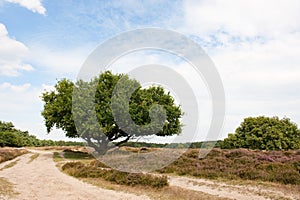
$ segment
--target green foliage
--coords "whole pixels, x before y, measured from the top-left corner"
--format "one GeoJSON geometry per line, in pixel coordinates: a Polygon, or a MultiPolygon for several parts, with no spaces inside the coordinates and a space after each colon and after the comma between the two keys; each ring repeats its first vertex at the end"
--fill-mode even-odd
{"type": "Polygon", "coordinates": [[[81,137],[87,141],[90,146],[94,147],[96,151],[106,152],[111,146],[111,142],[118,140],[115,144],[117,146],[139,136],[152,135],[167,136],[181,133],[181,125],[180,120],[182,113],[180,106],[176,106],[172,97],[169,93],[165,93],[163,88],[152,86],[143,90],[139,84],[135,79],[130,79],[127,75],[119,74],[115,75],[107,71],[89,82],[86,82],[81,80],[74,83],[68,80],[64,79],[58,82],[55,86],[55,91],[47,92],[43,93],[42,98],[45,103],[42,114],[45,120],[45,124],[49,133],[53,127],[64,129],[67,137],[81,137]],[[166,120],[158,120],[159,119],[164,119],[161,113],[162,106],[166,112],[166,120]],[[155,116],[151,116],[150,110],[154,111],[155,116]],[[76,123],[80,126],[75,126],[74,118],[76,118],[76,123]],[[163,125],[158,123],[162,121],[163,125]],[[134,123],[131,123],[131,118],[134,123]]]}
{"type": "Polygon", "coordinates": [[[36,139],[34,136],[30,136],[28,132],[26,131],[22,131],[15,129],[13,124],[10,122],[7,123],[5,122],[0,121],[0,146],[7,146],[16,147],[27,146],[31,146],[32,142],[36,139]]]}
{"type": "Polygon", "coordinates": [[[85,152],[77,151],[75,151],[67,149],[65,150],[64,151],[64,158],[69,159],[78,160],[89,159],[93,159],[94,157],[92,155],[85,152]]]}
{"type": "Polygon", "coordinates": [[[62,170],[71,175],[76,177],[85,178],[101,178],[107,181],[123,185],[136,186],[136,185],[147,186],[154,188],[161,188],[168,185],[168,180],[166,176],[162,176],[154,175],[139,173],[132,173],[122,172],[108,168],[104,169],[93,162],[90,164],[85,164],[81,162],[68,162],[62,166],[62,170]]]}
{"type": "Polygon", "coordinates": [[[60,141],[44,140],[40,140],[35,137],[35,136],[31,135],[26,131],[22,131],[15,128],[13,124],[10,122],[4,122],[0,121],[0,146],[2,147],[6,146],[13,147],[34,146],[83,146],[83,144],[79,142],[67,141],[60,141]]]}
{"type": "Polygon", "coordinates": [[[229,134],[227,138],[221,143],[221,147],[229,149],[238,148],[263,149],[263,150],[300,149],[300,132],[296,124],[292,122],[287,118],[280,119],[277,117],[267,117],[261,116],[259,117],[250,117],[246,118],[236,130],[234,134],[229,134]]]}

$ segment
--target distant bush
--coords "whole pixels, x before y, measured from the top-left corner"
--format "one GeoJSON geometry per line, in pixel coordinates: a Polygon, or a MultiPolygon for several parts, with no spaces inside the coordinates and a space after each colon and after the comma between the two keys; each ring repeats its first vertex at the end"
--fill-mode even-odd
{"type": "Polygon", "coordinates": [[[161,188],[168,185],[168,180],[166,176],[157,176],[148,174],[138,173],[132,173],[122,172],[108,168],[102,168],[101,166],[106,166],[97,161],[95,161],[89,164],[85,164],[81,162],[70,162],[63,165],[62,168],[63,171],[72,176],[84,178],[101,178],[107,181],[123,185],[136,186],[136,185],[147,186],[154,188],[161,188]]]}
{"type": "Polygon", "coordinates": [[[205,178],[215,179],[219,178],[236,179],[257,180],[282,183],[285,184],[289,184],[300,185],[300,155],[298,155],[297,151],[271,151],[265,152],[257,150],[238,149],[230,150],[213,149],[206,157],[202,159],[198,158],[199,150],[190,149],[177,160],[168,166],[159,170],[160,173],[174,173],[180,175],[188,175],[205,178]]]}
{"type": "Polygon", "coordinates": [[[67,141],[60,141],[44,140],[40,140],[36,138],[36,136],[31,135],[26,131],[17,130],[11,122],[4,122],[0,121],[0,147],[8,146],[9,147],[16,147],[33,146],[37,147],[44,146],[83,146],[83,143],[79,142],[67,141]]]}
{"type": "Polygon", "coordinates": [[[230,134],[224,141],[220,143],[221,148],[227,149],[244,148],[254,149],[269,150],[281,150],[296,149],[300,149],[300,131],[295,123],[291,122],[288,118],[279,119],[278,117],[267,117],[261,116],[259,117],[250,117],[246,118],[236,130],[234,134],[230,134]]]}

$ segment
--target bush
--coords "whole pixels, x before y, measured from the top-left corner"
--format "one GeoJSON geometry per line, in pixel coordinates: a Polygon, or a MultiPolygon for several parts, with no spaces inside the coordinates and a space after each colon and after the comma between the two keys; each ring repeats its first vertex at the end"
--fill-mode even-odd
{"type": "Polygon", "coordinates": [[[205,158],[200,159],[196,157],[199,150],[190,149],[185,153],[176,161],[170,165],[157,171],[161,173],[174,173],[180,175],[188,175],[205,178],[214,179],[221,178],[234,179],[257,180],[282,183],[285,184],[289,184],[300,185],[300,157],[296,151],[271,151],[265,152],[257,150],[238,149],[230,150],[213,149],[205,158]]]}
{"type": "Polygon", "coordinates": [[[258,117],[250,117],[246,118],[236,130],[234,134],[229,134],[228,138],[224,139],[224,141],[220,143],[221,148],[225,149],[246,148],[252,149],[271,150],[279,150],[300,149],[300,131],[295,123],[291,122],[288,118],[279,119],[278,117],[267,117],[262,116],[258,117]]]}
{"type": "Polygon", "coordinates": [[[62,166],[62,170],[72,176],[84,178],[101,178],[108,181],[123,185],[135,186],[137,185],[148,186],[154,188],[161,188],[168,185],[168,181],[167,176],[157,176],[148,174],[138,173],[132,173],[122,172],[108,168],[104,169],[98,166],[106,166],[98,161],[94,161],[89,164],[84,164],[81,162],[71,162],[67,163],[62,166]]]}
{"type": "Polygon", "coordinates": [[[0,163],[10,160],[11,160],[21,155],[28,153],[28,151],[24,149],[20,149],[6,148],[0,148],[0,163]]]}

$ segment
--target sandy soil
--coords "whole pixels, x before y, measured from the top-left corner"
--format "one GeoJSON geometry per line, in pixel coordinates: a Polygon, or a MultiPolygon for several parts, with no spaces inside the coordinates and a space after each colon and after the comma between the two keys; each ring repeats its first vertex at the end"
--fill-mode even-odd
{"type": "Polygon", "coordinates": [[[245,181],[243,184],[239,183],[235,183],[215,181],[209,180],[192,178],[184,177],[178,177],[173,176],[169,177],[170,186],[176,186],[190,190],[198,191],[216,196],[230,199],[245,200],[251,200],[256,199],[254,200],[277,199],[283,199],[300,200],[300,191],[287,189],[280,186],[275,185],[271,186],[261,185],[255,185],[252,183],[247,184],[245,181]]]}
{"type": "Polygon", "coordinates": [[[1,199],[33,200],[46,200],[50,199],[73,200],[86,200],[93,199],[106,200],[127,199],[134,200],[141,199],[145,200],[150,198],[143,196],[139,196],[132,194],[99,188],[83,182],[75,178],[69,176],[63,173],[56,167],[52,157],[52,152],[42,151],[38,151],[39,156],[30,163],[30,157],[34,154],[26,154],[15,159],[1,164],[0,169],[11,162],[18,160],[15,166],[0,171],[0,177],[4,178],[15,185],[15,191],[19,194],[13,197],[1,197],[1,199]]]}

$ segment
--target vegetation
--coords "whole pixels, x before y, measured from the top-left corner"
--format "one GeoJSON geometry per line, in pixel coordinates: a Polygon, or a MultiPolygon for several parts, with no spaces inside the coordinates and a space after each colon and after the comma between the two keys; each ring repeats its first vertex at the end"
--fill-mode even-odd
{"type": "Polygon", "coordinates": [[[199,150],[190,149],[177,160],[168,166],[157,171],[161,173],[174,173],[180,175],[189,175],[197,177],[213,179],[221,178],[230,179],[261,180],[260,181],[276,182],[286,184],[300,185],[300,151],[266,151],[241,149],[229,150],[214,149],[204,158],[200,159],[198,158],[199,150]]]}
{"type": "Polygon", "coordinates": [[[1,172],[2,170],[10,168],[16,165],[19,160],[20,159],[16,160],[12,162],[11,162],[3,167],[3,168],[0,169],[1,172]]]}
{"type": "Polygon", "coordinates": [[[125,185],[118,185],[111,182],[99,179],[91,178],[82,178],[82,180],[89,183],[105,189],[120,191],[123,191],[127,193],[133,193],[139,195],[145,195],[149,197],[151,199],[168,200],[172,199],[173,200],[187,200],[185,199],[192,200],[228,200],[228,198],[224,198],[220,197],[217,195],[213,195],[206,193],[198,191],[186,189],[176,186],[166,186],[162,188],[156,189],[158,188],[153,188],[141,186],[136,185],[138,186],[133,187],[125,185]]]}
{"type": "Polygon", "coordinates": [[[161,188],[168,185],[168,180],[166,176],[159,176],[147,174],[139,173],[133,173],[121,172],[113,169],[107,168],[103,168],[103,164],[102,164],[97,161],[94,161],[88,164],[85,164],[81,162],[69,162],[63,165],[62,168],[63,171],[72,176],[83,178],[99,178],[115,183],[123,185],[135,186],[139,185],[144,186],[148,186],[154,188],[161,188]]]}
{"type": "Polygon", "coordinates": [[[279,119],[278,117],[267,117],[262,116],[258,117],[250,117],[246,118],[236,130],[235,134],[231,134],[221,143],[221,147],[229,149],[242,148],[256,149],[267,150],[278,150],[285,149],[283,150],[294,149],[300,149],[300,131],[295,123],[291,122],[288,118],[279,119]]]}
{"type": "Polygon", "coordinates": [[[60,152],[54,152],[53,155],[53,159],[56,163],[57,162],[63,161],[63,157],[58,153],[60,152]]]}
{"type": "Polygon", "coordinates": [[[30,156],[30,160],[27,162],[28,164],[32,162],[39,157],[40,154],[38,153],[34,153],[34,154],[30,156]]]}
{"type": "Polygon", "coordinates": [[[2,147],[6,146],[13,147],[36,146],[36,147],[41,146],[83,146],[83,143],[79,142],[67,141],[60,141],[44,140],[40,140],[36,138],[36,136],[31,135],[26,131],[17,130],[11,122],[4,122],[0,121],[0,146],[2,147]]]}
{"type": "Polygon", "coordinates": [[[128,142],[121,145],[122,146],[139,148],[141,147],[146,148],[144,147],[155,148],[172,148],[176,149],[187,148],[199,148],[216,147],[220,147],[222,141],[208,141],[204,142],[200,142],[184,143],[167,143],[163,144],[159,143],[138,142],[128,142]]]}
{"type": "Polygon", "coordinates": [[[181,126],[180,119],[183,114],[180,107],[175,105],[173,97],[168,93],[166,94],[163,88],[154,86],[144,89],[141,88],[140,83],[124,74],[118,74],[114,75],[108,70],[90,82],[78,81],[74,83],[69,80],[64,79],[58,82],[55,86],[55,91],[47,92],[43,93],[42,98],[45,103],[42,114],[45,119],[45,124],[49,133],[53,127],[60,128],[66,132],[66,136],[71,137],[82,137],[93,148],[100,153],[104,153],[109,149],[113,147],[112,142],[118,140],[114,144],[118,146],[134,138],[147,135],[168,136],[181,133],[181,126]],[[81,125],[76,127],[75,126],[74,118],[76,118],[77,125],[81,125]],[[95,123],[94,115],[96,117],[99,123],[95,123]],[[161,109],[164,108],[165,112],[161,109]]]}
{"type": "Polygon", "coordinates": [[[14,191],[14,187],[12,183],[8,181],[4,178],[0,177],[0,198],[3,199],[13,199],[13,197],[15,197],[18,193],[14,191]]]}
{"type": "Polygon", "coordinates": [[[68,159],[77,160],[91,159],[95,159],[94,158],[92,155],[85,152],[78,151],[74,151],[69,149],[65,149],[67,150],[64,150],[64,158],[68,159]]]}
{"type": "Polygon", "coordinates": [[[11,160],[21,155],[28,153],[28,151],[24,149],[20,149],[4,148],[0,148],[0,163],[10,160],[11,160]]]}

